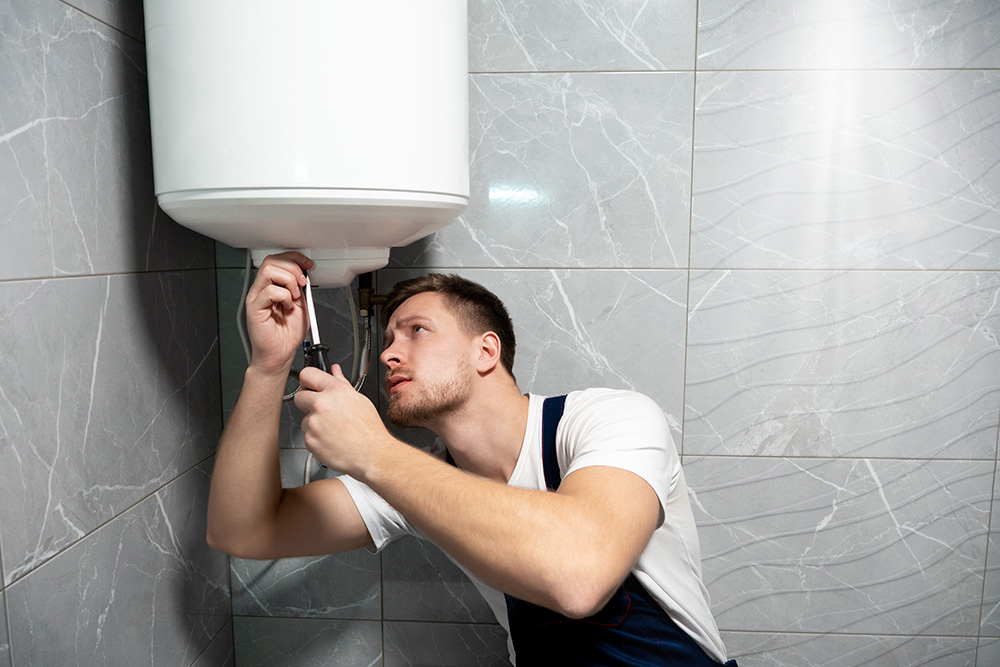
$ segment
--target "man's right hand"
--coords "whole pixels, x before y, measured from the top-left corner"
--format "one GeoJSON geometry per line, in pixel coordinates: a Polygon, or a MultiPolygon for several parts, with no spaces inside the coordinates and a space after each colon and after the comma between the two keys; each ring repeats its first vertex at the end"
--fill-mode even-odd
{"type": "Polygon", "coordinates": [[[252,350],[250,366],[268,375],[287,375],[295,355],[305,337],[309,325],[307,309],[303,289],[307,281],[303,272],[313,266],[313,261],[299,252],[286,252],[281,254],[268,256],[262,263],[246,298],[246,314],[248,334],[252,350]]]}

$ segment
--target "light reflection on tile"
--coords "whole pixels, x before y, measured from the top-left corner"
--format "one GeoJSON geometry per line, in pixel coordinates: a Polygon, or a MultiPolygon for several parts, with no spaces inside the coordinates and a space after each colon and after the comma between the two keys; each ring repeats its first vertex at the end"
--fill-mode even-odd
{"type": "Polygon", "coordinates": [[[938,68],[1000,67],[1000,10],[992,0],[906,0],[889,3],[876,0],[841,0],[837,2],[801,2],[794,0],[701,0],[699,4],[698,69],[938,68]]]}
{"type": "Polygon", "coordinates": [[[691,152],[690,133],[693,75],[680,73],[632,73],[609,75],[580,74],[496,75],[473,76],[470,85],[471,204],[456,222],[427,238],[392,253],[394,263],[409,266],[549,267],[554,266],[674,268],[687,265],[691,152]]]}
{"type": "Polygon", "coordinates": [[[700,74],[697,94],[691,263],[700,268],[788,268],[995,269],[1000,263],[1000,171],[994,158],[1000,145],[1000,73],[993,71],[882,72],[737,72],[700,74]]]}

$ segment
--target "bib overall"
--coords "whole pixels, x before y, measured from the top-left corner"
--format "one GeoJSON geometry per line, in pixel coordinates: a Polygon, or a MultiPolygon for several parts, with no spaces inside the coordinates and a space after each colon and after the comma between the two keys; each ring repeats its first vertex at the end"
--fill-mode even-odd
{"type": "MultiPolygon", "coordinates": [[[[594,615],[584,619],[574,620],[534,604],[506,595],[509,625],[518,667],[668,667],[672,666],[719,667],[684,631],[680,629],[631,573],[606,605],[594,615]]],[[[555,492],[561,480],[556,453],[555,437],[557,425],[562,415],[566,396],[547,398],[543,405],[543,467],[548,488],[555,492]]],[[[730,660],[725,667],[736,667],[736,661],[730,660]]]]}

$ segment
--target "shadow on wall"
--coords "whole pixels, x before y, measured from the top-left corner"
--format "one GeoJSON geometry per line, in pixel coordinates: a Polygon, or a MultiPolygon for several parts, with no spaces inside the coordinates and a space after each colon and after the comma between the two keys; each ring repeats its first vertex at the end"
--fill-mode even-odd
{"type": "MultiPolygon", "coordinates": [[[[157,397],[158,405],[135,405],[151,423],[136,449],[149,447],[146,475],[171,477],[170,469],[179,467],[182,474],[194,464],[203,462],[197,485],[188,474],[181,488],[194,492],[195,498],[180,498],[161,489],[160,505],[176,505],[164,518],[174,524],[169,533],[174,544],[163,545],[171,554],[172,564],[185,574],[166,578],[174,589],[157,606],[156,613],[175,616],[169,624],[177,626],[190,643],[175,650],[193,662],[218,634],[218,613],[229,611],[228,558],[210,551],[205,539],[208,464],[203,459],[213,454],[221,429],[218,329],[214,266],[214,242],[179,225],[158,208],[154,192],[148,94],[143,46],[137,49],[141,62],[128,62],[125,52],[113,49],[112,56],[123,61],[109,67],[130,80],[126,89],[135,92],[122,108],[123,117],[118,119],[124,140],[127,183],[119,185],[125,211],[131,223],[127,228],[131,269],[141,274],[126,282],[131,292],[123,297],[125,305],[138,310],[131,319],[141,330],[135,332],[149,358],[135,361],[142,375],[125,383],[156,385],[156,391],[146,392],[140,387],[130,393],[157,397]],[[156,428],[161,413],[172,415],[161,421],[174,426],[169,430],[156,428]]],[[[130,35],[143,40],[142,2],[117,2],[115,25],[123,26],[130,35]]],[[[231,650],[214,641],[214,652],[230,651],[229,659],[217,664],[232,664],[231,650]]]]}

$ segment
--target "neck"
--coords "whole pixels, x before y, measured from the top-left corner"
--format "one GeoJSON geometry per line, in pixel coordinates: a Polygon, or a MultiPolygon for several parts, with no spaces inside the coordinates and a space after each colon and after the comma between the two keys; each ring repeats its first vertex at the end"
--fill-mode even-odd
{"type": "Polygon", "coordinates": [[[521,393],[512,381],[501,387],[487,387],[470,398],[461,410],[450,415],[431,428],[444,442],[458,467],[470,473],[507,484],[518,460],[527,424],[529,398],[521,393]]]}

